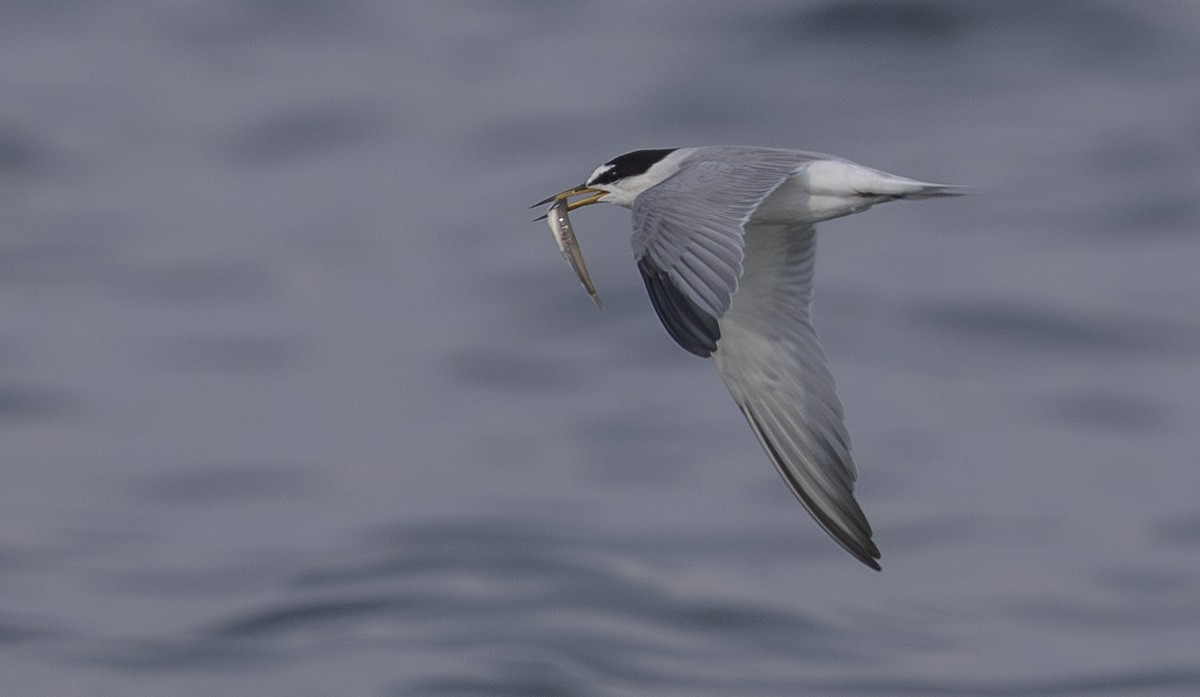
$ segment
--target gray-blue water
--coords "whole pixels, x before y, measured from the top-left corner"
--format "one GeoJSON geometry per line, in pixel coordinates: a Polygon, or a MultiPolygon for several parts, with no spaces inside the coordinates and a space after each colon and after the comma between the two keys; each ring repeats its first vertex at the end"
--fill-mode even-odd
{"type": "Polygon", "coordinates": [[[0,29],[0,684],[3,696],[322,695],[1020,695],[1196,695],[1200,687],[1200,5],[1176,2],[527,2],[24,0],[5,3],[0,29]],[[821,228],[815,315],[844,402],[861,472],[859,497],[877,532],[884,572],[866,570],[821,533],[779,480],[709,364],[680,351],[657,323],[629,255],[627,211],[595,206],[573,218],[606,308],[596,312],[527,204],[578,182],[600,163],[629,149],[715,143],[754,144],[828,151],[903,175],[978,186],[967,199],[886,205],[821,228]]]}

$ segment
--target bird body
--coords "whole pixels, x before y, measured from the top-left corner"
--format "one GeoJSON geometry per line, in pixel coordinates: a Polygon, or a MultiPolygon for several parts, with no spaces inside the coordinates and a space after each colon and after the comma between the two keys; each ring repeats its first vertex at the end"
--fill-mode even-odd
{"type": "Polygon", "coordinates": [[[810,318],[815,246],[815,223],[863,211],[883,201],[957,195],[956,188],[897,176],[837,157],[794,150],[730,146],[633,151],[599,166],[584,184],[545,200],[561,203],[573,196],[588,194],[588,199],[567,204],[567,210],[602,201],[632,209],[634,256],[655,309],[668,334],[688,352],[713,359],[719,374],[776,468],[811,515],[844,549],[877,571],[880,552],[872,540],[872,530],[853,495],[856,472],[841,404],[810,318]]]}

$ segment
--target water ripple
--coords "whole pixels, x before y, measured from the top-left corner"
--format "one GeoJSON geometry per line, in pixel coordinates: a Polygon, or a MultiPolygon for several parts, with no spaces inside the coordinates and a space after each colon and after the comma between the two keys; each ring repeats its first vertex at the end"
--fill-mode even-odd
{"type": "MultiPolygon", "coordinates": [[[[396,666],[385,694],[579,695],[682,690],[691,695],[866,694],[999,696],[1162,693],[1200,686],[1200,669],[1167,663],[1151,667],[1133,660],[1127,669],[1069,672],[1031,677],[923,678],[906,669],[905,656],[947,656],[961,650],[952,635],[936,625],[947,617],[911,609],[893,616],[852,617],[822,611],[801,594],[787,599],[761,595],[740,585],[699,580],[674,564],[645,563],[650,550],[677,548],[708,556],[748,545],[736,539],[709,539],[707,547],[687,537],[638,541],[563,530],[530,520],[483,518],[403,525],[366,532],[343,548],[277,577],[280,592],[236,612],[170,635],[82,641],[74,657],[114,669],[161,675],[259,670],[273,674],[282,665],[376,654],[396,666]],[[925,630],[915,630],[916,611],[925,630]]],[[[1194,579],[1182,572],[1169,578],[1117,566],[1092,581],[1117,601],[1113,606],[1015,594],[1003,612],[1035,627],[1052,625],[1106,632],[1134,625],[1187,627],[1198,618],[1178,615],[1179,599],[1194,591],[1194,579]]]]}
{"type": "Polygon", "coordinates": [[[489,520],[407,528],[371,536],[375,542],[344,560],[295,574],[289,599],[254,608],[198,628],[190,638],[134,641],[106,645],[93,659],[138,670],[211,669],[294,660],[300,647],[325,651],[348,642],[400,644],[412,650],[433,647],[478,655],[491,666],[512,666],[528,655],[557,656],[604,681],[703,684],[741,674],[743,680],[752,678],[754,665],[771,665],[806,659],[837,663],[862,660],[862,652],[852,634],[791,605],[740,596],[734,590],[697,592],[684,578],[656,573],[610,542],[536,532],[525,522],[489,520]],[[730,646],[738,656],[756,655],[750,666],[721,665],[730,646]]]}
{"type": "Polygon", "coordinates": [[[1068,697],[1072,695],[1130,695],[1153,691],[1170,690],[1190,695],[1200,683],[1200,670],[1192,666],[1175,666],[1169,665],[1134,671],[1090,674],[1050,680],[1017,680],[997,681],[982,685],[962,682],[910,681],[902,680],[870,682],[851,682],[820,687],[832,693],[851,694],[919,695],[925,696],[948,695],[967,697],[1068,697]]]}
{"type": "Polygon", "coordinates": [[[985,301],[928,304],[910,312],[912,320],[922,325],[984,339],[1006,349],[1018,346],[1029,351],[1057,350],[1091,354],[1144,352],[1157,353],[1183,353],[1193,351],[1198,343],[1195,330],[1187,326],[1158,323],[1142,318],[1103,318],[1083,316],[1055,309],[985,301]]]}
{"type": "Polygon", "coordinates": [[[78,406],[69,395],[58,390],[36,386],[13,384],[0,384],[0,422],[12,420],[37,420],[58,417],[75,410],[78,406]]]}
{"type": "Polygon", "coordinates": [[[278,114],[265,117],[258,122],[242,128],[230,137],[227,152],[229,159],[240,164],[255,165],[267,165],[306,160],[326,151],[352,146],[375,139],[387,130],[383,119],[372,115],[373,110],[367,105],[351,106],[341,104],[334,106],[294,107],[278,114]]]}
{"type": "Polygon", "coordinates": [[[301,337],[264,335],[234,335],[220,336],[206,335],[162,338],[153,341],[147,354],[164,367],[191,370],[210,370],[255,373],[284,368],[295,364],[308,345],[301,337]]]}

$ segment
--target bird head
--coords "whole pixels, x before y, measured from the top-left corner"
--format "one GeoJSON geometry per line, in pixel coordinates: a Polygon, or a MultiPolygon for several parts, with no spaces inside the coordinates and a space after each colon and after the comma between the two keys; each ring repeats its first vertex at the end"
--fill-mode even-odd
{"type": "Polygon", "coordinates": [[[638,150],[621,155],[597,167],[583,184],[564,191],[537,203],[534,207],[555,201],[566,200],[578,195],[586,198],[568,202],[567,211],[602,201],[626,207],[632,206],[633,200],[643,191],[659,183],[678,171],[678,165],[671,156],[678,148],[638,150]]]}

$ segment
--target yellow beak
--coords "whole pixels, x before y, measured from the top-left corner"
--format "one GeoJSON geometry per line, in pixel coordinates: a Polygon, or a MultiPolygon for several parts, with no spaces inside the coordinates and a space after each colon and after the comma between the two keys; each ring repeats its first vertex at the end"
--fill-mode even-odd
{"type": "MultiPolygon", "coordinates": [[[[587,198],[567,203],[567,210],[569,211],[598,202],[601,198],[610,192],[589,187],[585,185],[580,185],[554,195],[536,203],[530,208],[534,208],[544,205],[548,203],[566,200],[572,197],[590,194],[587,198]]],[[[534,220],[541,220],[547,216],[544,215],[534,220]]]]}

